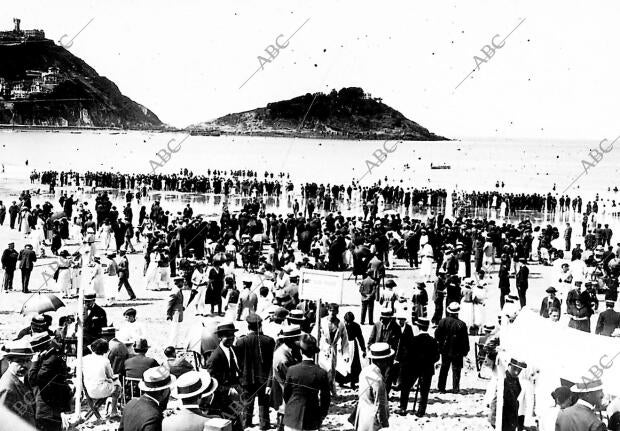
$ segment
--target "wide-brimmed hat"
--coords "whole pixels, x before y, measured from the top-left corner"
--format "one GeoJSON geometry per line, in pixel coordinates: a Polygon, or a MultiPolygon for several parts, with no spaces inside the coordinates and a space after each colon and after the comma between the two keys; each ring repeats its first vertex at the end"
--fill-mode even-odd
{"type": "Polygon", "coordinates": [[[390,348],[390,344],[381,342],[372,344],[369,348],[368,359],[383,359],[392,357],[394,354],[394,350],[390,348]]]}
{"type": "Polygon", "coordinates": [[[527,364],[514,358],[511,358],[509,365],[522,369],[523,369],[527,368],[527,364]]]}
{"type": "Polygon", "coordinates": [[[34,333],[30,339],[30,344],[33,351],[40,351],[44,350],[47,346],[51,344],[53,340],[52,339],[48,332],[43,332],[39,333],[34,333]]]}
{"type": "Polygon", "coordinates": [[[232,322],[228,322],[224,323],[218,324],[215,334],[218,335],[229,333],[233,333],[238,331],[232,322]]]}
{"type": "Polygon", "coordinates": [[[585,393],[598,391],[603,389],[602,383],[599,379],[593,380],[587,380],[583,379],[583,381],[575,384],[570,388],[571,392],[576,393],[585,393]]]}
{"type": "Polygon", "coordinates": [[[207,396],[214,393],[218,386],[218,381],[210,375],[210,373],[206,370],[203,369],[199,371],[190,371],[185,373],[177,378],[176,385],[172,390],[172,396],[176,399],[192,398],[198,395],[207,396]]]}
{"type": "Polygon", "coordinates": [[[4,352],[2,352],[1,357],[6,359],[17,358],[29,358],[33,356],[34,352],[30,343],[26,339],[22,338],[23,339],[8,342],[4,348],[4,352]]]}
{"type": "Polygon", "coordinates": [[[138,386],[143,392],[154,392],[174,387],[176,382],[175,376],[171,375],[169,369],[165,366],[157,366],[159,367],[154,367],[147,370],[143,373],[143,377],[138,386]]]}
{"type": "Polygon", "coordinates": [[[393,280],[388,280],[387,282],[386,280],[385,287],[389,287],[391,288],[396,287],[396,282],[393,280]]]}
{"type": "Polygon", "coordinates": [[[305,333],[301,335],[299,343],[301,350],[307,355],[313,355],[319,352],[319,348],[318,347],[316,338],[313,336],[305,333]]]}
{"type": "Polygon", "coordinates": [[[304,312],[301,310],[295,309],[290,311],[286,319],[290,322],[303,322],[306,320],[305,317],[304,312]]]}
{"type": "Polygon", "coordinates": [[[298,338],[303,334],[299,325],[287,325],[282,327],[280,333],[279,333],[277,338],[280,339],[298,338]]]}
{"type": "Polygon", "coordinates": [[[460,304],[457,302],[451,302],[448,306],[446,312],[455,314],[460,312],[460,304]]]}
{"type": "Polygon", "coordinates": [[[386,307],[387,308],[382,308],[380,312],[380,317],[383,318],[392,318],[394,313],[393,312],[392,308],[386,307]]]}
{"type": "Polygon", "coordinates": [[[546,289],[546,293],[556,293],[557,291],[557,289],[555,287],[551,286],[546,289]]]}
{"type": "Polygon", "coordinates": [[[413,323],[421,329],[424,330],[428,330],[430,323],[429,319],[420,317],[416,319],[415,319],[413,323]]]}

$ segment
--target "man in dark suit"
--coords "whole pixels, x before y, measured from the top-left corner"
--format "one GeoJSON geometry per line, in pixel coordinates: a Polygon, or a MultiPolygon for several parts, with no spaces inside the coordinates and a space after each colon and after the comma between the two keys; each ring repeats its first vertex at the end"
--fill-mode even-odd
{"type": "Polygon", "coordinates": [[[313,336],[304,333],[300,340],[300,347],[302,355],[302,363],[292,366],[288,369],[283,393],[283,397],[286,403],[283,423],[285,427],[297,430],[318,430],[327,414],[331,400],[330,387],[327,372],[314,363],[314,357],[319,351],[316,340],[313,336]]]}
{"type": "Polygon", "coordinates": [[[258,397],[260,430],[270,429],[269,418],[269,397],[266,393],[267,383],[269,379],[273,363],[273,356],[275,348],[275,339],[261,333],[262,318],[253,312],[247,316],[249,334],[238,339],[235,348],[239,362],[239,368],[241,372],[240,382],[242,391],[241,397],[245,402],[243,420],[244,428],[252,427],[252,420],[254,408],[254,400],[258,397]]]}
{"type": "Polygon", "coordinates": [[[453,392],[458,394],[460,386],[460,376],[463,365],[463,357],[467,355],[470,347],[469,343],[467,327],[465,323],[457,318],[460,310],[460,305],[454,301],[447,307],[446,311],[447,317],[440,321],[435,332],[435,337],[438,343],[442,361],[440,371],[438,382],[438,388],[441,393],[445,393],[447,375],[450,368],[452,368],[453,386],[453,392]]]}
{"type": "Polygon", "coordinates": [[[3,289],[6,291],[13,290],[13,278],[17,263],[18,257],[19,256],[17,252],[14,248],[14,243],[10,242],[7,249],[5,249],[0,260],[3,268],[5,272],[3,283],[3,289]]]}
{"type": "Polygon", "coordinates": [[[85,294],[84,299],[84,311],[85,315],[83,324],[84,344],[86,346],[90,345],[94,340],[101,337],[101,332],[102,328],[107,327],[107,316],[105,311],[95,303],[96,296],[93,292],[92,294],[85,294]]]}
{"type": "Polygon", "coordinates": [[[561,303],[559,299],[555,295],[557,291],[554,287],[550,287],[545,290],[548,296],[543,299],[541,305],[540,311],[540,315],[545,318],[549,318],[550,310],[555,309],[561,310],[561,303]]]}
{"type": "Polygon", "coordinates": [[[28,289],[30,277],[32,270],[37,259],[36,254],[33,250],[33,246],[30,244],[26,244],[23,250],[21,250],[18,257],[19,263],[19,267],[21,271],[22,281],[22,293],[29,293],[28,289]]]}
{"type": "MultiPolygon", "coordinates": [[[[411,368],[413,360],[414,350],[413,344],[414,336],[412,328],[407,322],[407,315],[404,311],[400,311],[395,315],[402,333],[397,347],[393,373],[398,373],[400,380],[400,407],[395,413],[405,415],[410,390],[413,385],[411,368]]],[[[414,324],[417,317],[414,313],[413,318],[414,324]]],[[[389,390],[388,395],[389,398],[389,390]]]]}
{"type": "Polygon", "coordinates": [[[518,294],[521,307],[524,307],[526,304],[526,294],[528,287],[529,269],[527,266],[527,258],[520,258],[519,261],[520,262],[519,269],[516,275],[516,286],[518,294]]]}
{"type": "Polygon", "coordinates": [[[124,369],[125,367],[125,376],[132,378],[142,378],[145,371],[152,368],[159,366],[158,362],[155,359],[144,356],[150,347],[146,339],[140,339],[135,341],[134,348],[136,355],[125,360],[124,369]]]}
{"type": "Polygon", "coordinates": [[[123,286],[126,288],[127,292],[130,297],[130,300],[135,300],[136,296],[131,287],[129,280],[129,263],[124,250],[119,250],[120,259],[118,263],[118,274],[119,280],[118,285],[118,289],[119,293],[123,286]]]}
{"type": "Polygon", "coordinates": [[[218,325],[217,329],[215,333],[220,338],[220,342],[217,348],[212,352],[207,361],[206,367],[210,374],[218,381],[219,385],[216,391],[212,405],[213,411],[218,412],[225,417],[230,419],[233,424],[233,429],[243,429],[240,416],[243,405],[238,408],[236,401],[239,397],[240,391],[240,375],[239,362],[234,348],[233,347],[236,329],[233,323],[223,323],[218,325]]]}
{"type": "Polygon", "coordinates": [[[599,315],[596,327],[595,333],[601,335],[607,336],[611,336],[615,329],[620,327],[620,313],[614,310],[615,301],[611,300],[606,300],[607,310],[604,311],[599,315]]]}
{"type": "MultiPolygon", "coordinates": [[[[389,344],[391,349],[397,352],[399,348],[398,345],[402,335],[402,331],[400,327],[393,317],[393,312],[391,308],[387,307],[381,310],[380,322],[377,323],[373,326],[371,334],[368,340],[367,346],[369,349],[371,345],[378,342],[384,342],[389,344]]],[[[395,367],[393,364],[388,367],[385,375],[386,381],[386,389],[389,394],[392,385],[396,380],[398,376],[398,367],[395,367]]]]}
{"type": "Polygon", "coordinates": [[[359,291],[361,295],[361,325],[364,325],[366,320],[366,315],[368,312],[368,320],[370,325],[374,325],[373,313],[376,295],[377,283],[371,276],[370,274],[366,274],[363,280],[361,281],[359,291]]]}
{"type": "MultiPolygon", "coordinates": [[[[435,370],[435,365],[440,358],[437,340],[428,334],[429,324],[429,319],[419,318],[414,322],[418,329],[418,334],[414,337],[412,345],[413,351],[411,366],[411,370],[413,375],[412,384],[418,381],[419,393],[419,402],[417,412],[414,414],[419,418],[425,415],[432,378],[435,370]]],[[[402,394],[401,396],[401,404],[402,402],[402,394]]]]}
{"type": "Polygon", "coordinates": [[[125,406],[118,430],[121,431],[161,431],[163,419],[163,411],[166,409],[169,398],[171,392],[171,388],[175,386],[176,378],[170,375],[169,370],[164,366],[160,366],[146,370],[139,385],[142,395],[138,398],[133,399],[125,406]]]}

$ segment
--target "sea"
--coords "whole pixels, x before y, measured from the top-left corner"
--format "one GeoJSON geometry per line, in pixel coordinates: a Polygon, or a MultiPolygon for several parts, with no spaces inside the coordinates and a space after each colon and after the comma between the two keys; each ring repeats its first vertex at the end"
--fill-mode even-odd
{"type": "Polygon", "coordinates": [[[606,206],[610,212],[615,199],[620,203],[620,195],[614,189],[619,183],[620,152],[610,145],[613,136],[601,145],[601,138],[587,141],[569,140],[469,139],[446,141],[399,141],[311,139],[281,137],[223,136],[191,136],[186,133],[165,133],[137,131],[86,130],[82,131],[32,130],[6,130],[0,130],[0,194],[35,187],[29,183],[30,172],[50,170],[102,171],[126,173],[179,173],[185,168],[197,175],[205,174],[207,170],[251,169],[257,171],[261,179],[265,172],[286,173],[298,193],[300,184],[307,182],[322,184],[397,184],[406,187],[443,188],[450,191],[493,191],[581,196],[585,203],[598,197],[600,206],[606,206]]]}

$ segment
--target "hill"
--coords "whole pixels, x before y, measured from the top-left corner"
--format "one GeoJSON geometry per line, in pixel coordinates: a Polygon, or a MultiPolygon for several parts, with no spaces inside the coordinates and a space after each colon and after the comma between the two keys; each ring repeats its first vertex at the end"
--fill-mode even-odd
{"type": "Polygon", "coordinates": [[[416,140],[448,140],[431,132],[382,102],[380,98],[373,98],[360,88],[350,87],[339,91],[333,90],[328,94],[320,93],[308,94],[288,100],[270,103],[265,107],[227,115],[214,120],[198,124],[190,128],[194,134],[215,134],[220,133],[310,137],[344,139],[393,139],[416,140]]]}
{"type": "Polygon", "coordinates": [[[47,126],[110,127],[129,129],[149,129],[163,127],[162,123],[153,112],[122,94],[116,84],[106,78],[101,76],[90,66],[64,48],[45,38],[33,40],[28,39],[9,42],[0,40],[0,56],[3,60],[0,64],[0,124],[31,125],[47,126]]]}

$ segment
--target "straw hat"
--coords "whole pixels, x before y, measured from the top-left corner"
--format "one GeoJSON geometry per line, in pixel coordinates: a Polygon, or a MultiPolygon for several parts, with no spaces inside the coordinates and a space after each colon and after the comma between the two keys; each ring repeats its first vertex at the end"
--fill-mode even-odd
{"type": "Polygon", "coordinates": [[[286,325],[288,326],[283,326],[277,338],[280,339],[298,338],[302,335],[301,329],[299,325],[286,325]]]}
{"type": "Polygon", "coordinates": [[[454,314],[459,313],[460,309],[460,304],[457,302],[451,302],[447,308],[447,313],[451,313],[454,314]]]}
{"type": "Polygon", "coordinates": [[[584,380],[583,382],[577,383],[570,388],[571,392],[576,393],[586,393],[598,391],[603,389],[601,380],[591,380],[587,382],[584,380]]]}
{"type": "Polygon", "coordinates": [[[394,350],[391,349],[388,343],[376,343],[372,344],[369,348],[368,359],[383,359],[392,357],[394,354],[394,350]]]}
{"type": "Polygon", "coordinates": [[[140,381],[138,387],[145,392],[154,392],[174,387],[177,379],[172,375],[170,373],[169,369],[165,366],[159,366],[148,369],[144,372],[142,381],[140,381]]]}
{"type": "Polygon", "coordinates": [[[5,346],[5,352],[2,353],[2,357],[7,359],[16,358],[28,358],[32,357],[34,353],[30,343],[26,340],[22,338],[23,339],[8,342],[5,346]]]}
{"type": "Polygon", "coordinates": [[[185,373],[177,378],[176,385],[172,390],[172,396],[176,399],[184,399],[194,397],[198,395],[207,396],[214,393],[218,386],[217,380],[211,376],[207,370],[202,370],[198,371],[190,371],[185,373]]]}

